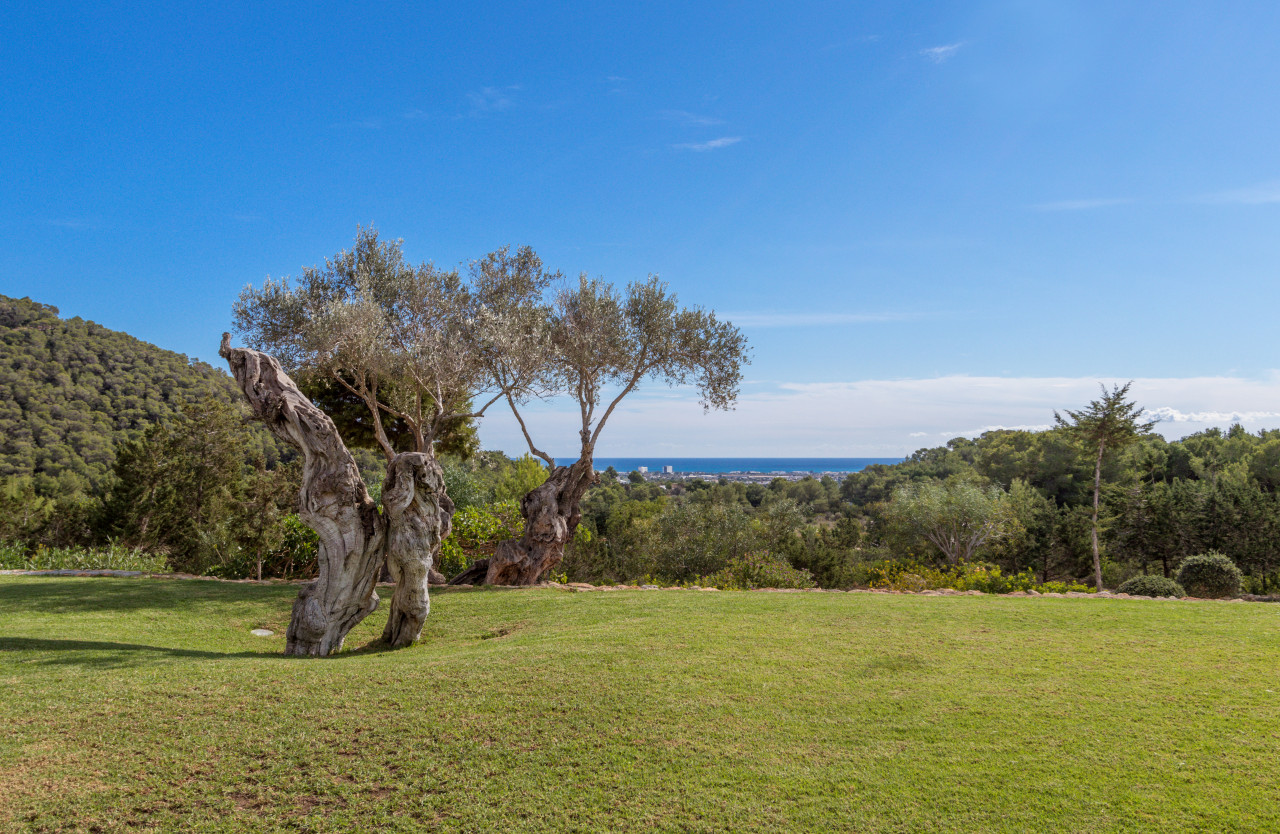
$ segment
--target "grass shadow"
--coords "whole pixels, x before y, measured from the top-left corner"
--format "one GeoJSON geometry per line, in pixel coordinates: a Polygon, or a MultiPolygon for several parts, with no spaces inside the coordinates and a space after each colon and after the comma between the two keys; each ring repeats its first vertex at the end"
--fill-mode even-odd
{"type": "Polygon", "coordinates": [[[0,637],[0,661],[36,663],[42,665],[71,665],[95,668],[116,668],[183,659],[228,659],[245,658],[268,659],[286,657],[281,652],[219,652],[107,641],[0,637]],[[18,653],[34,653],[35,657],[21,658],[18,653]]]}
{"type": "MultiPolygon", "coordinates": [[[[12,637],[0,637],[0,661],[58,666],[78,666],[103,669],[130,667],[187,659],[210,660],[243,659],[296,659],[280,651],[260,652],[256,651],[222,652],[106,641],[12,637]],[[19,653],[35,653],[35,657],[21,658],[19,653]]],[[[302,658],[319,662],[368,656],[406,650],[394,648],[379,638],[358,647],[347,648],[326,658],[302,658]]]]}
{"type": "Polygon", "coordinates": [[[0,583],[0,609],[8,613],[68,614],[111,611],[126,612],[142,610],[179,609],[187,611],[207,605],[223,605],[230,601],[243,602],[278,599],[285,601],[297,595],[297,586],[274,586],[222,583],[217,581],[86,577],[51,578],[39,577],[23,577],[18,581],[0,583]]]}

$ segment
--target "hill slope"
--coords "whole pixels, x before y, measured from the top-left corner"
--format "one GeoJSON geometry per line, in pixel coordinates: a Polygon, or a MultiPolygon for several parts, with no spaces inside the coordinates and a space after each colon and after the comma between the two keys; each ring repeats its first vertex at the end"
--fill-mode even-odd
{"type": "Polygon", "coordinates": [[[237,393],[229,376],[211,366],[79,318],[61,319],[57,308],[29,300],[0,296],[0,478],[32,475],[37,491],[46,495],[96,491],[110,473],[118,444],[139,437],[151,426],[177,414],[183,406],[210,394],[231,399],[237,393]]]}

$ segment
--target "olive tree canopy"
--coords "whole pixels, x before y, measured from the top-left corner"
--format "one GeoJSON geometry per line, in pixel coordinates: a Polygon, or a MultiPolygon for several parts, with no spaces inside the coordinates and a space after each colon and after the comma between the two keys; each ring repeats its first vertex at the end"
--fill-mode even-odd
{"type": "Polygon", "coordinates": [[[587,488],[595,482],[593,454],[606,423],[626,396],[647,382],[695,386],[704,410],[732,408],[738,395],[742,368],[749,361],[746,339],[735,326],[700,308],[679,308],[676,296],[655,276],[629,285],[622,293],[603,280],[581,276],[577,285],[556,292],[545,330],[527,325],[522,332],[538,349],[536,354],[494,353],[490,366],[533,454],[545,460],[553,470],[547,482],[524,497],[521,507],[526,523],[523,539],[505,542],[490,560],[478,563],[454,581],[529,584],[558,562],[580,519],[579,504],[587,488]],[[569,466],[560,466],[535,443],[520,408],[534,395],[541,397],[567,396],[576,401],[579,410],[578,459],[569,466]],[[512,383],[532,379],[535,384],[517,385],[512,383]]]}
{"type": "Polygon", "coordinates": [[[380,241],[376,229],[359,229],[354,247],[325,260],[324,268],[307,267],[298,281],[268,279],[261,288],[247,287],[234,305],[235,326],[251,347],[274,355],[286,370],[304,380],[316,378],[356,396],[368,408],[369,429],[389,462],[396,453],[385,427],[387,420],[399,420],[412,438],[412,451],[431,454],[433,444],[461,421],[477,418],[507,393],[518,393],[530,383],[529,369],[513,361],[512,374],[500,379],[491,373],[492,356],[530,352],[523,343],[531,319],[536,320],[541,296],[557,275],[544,272],[536,255],[527,247],[512,253],[504,248],[473,266],[468,282],[455,270],[442,270],[428,263],[412,266],[402,255],[402,241],[380,241]]]}

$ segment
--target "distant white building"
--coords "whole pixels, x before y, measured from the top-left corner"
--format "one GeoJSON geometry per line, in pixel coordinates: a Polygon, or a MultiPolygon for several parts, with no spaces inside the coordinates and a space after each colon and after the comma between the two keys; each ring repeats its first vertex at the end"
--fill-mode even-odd
{"type": "Polygon", "coordinates": [[[674,474],[674,470],[673,465],[663,465],[662,470],[663,474],[674,474]]]}
{"type": "Polygon", "coordinates": [[[637,466],[637,471],[643,474],[648,472],[648,467],[646,466],[639,466],[638,468],[637,466]]]}

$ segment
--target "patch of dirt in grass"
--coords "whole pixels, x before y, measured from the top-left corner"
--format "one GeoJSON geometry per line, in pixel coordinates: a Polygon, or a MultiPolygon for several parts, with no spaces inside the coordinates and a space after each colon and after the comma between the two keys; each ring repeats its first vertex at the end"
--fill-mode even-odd
{"type": "Polygon", "coordinates": [[[507,636],[522,628],[525,624],[519,623],[495,628],[480,636],[481,640],[499,639],[507,636]]]}

